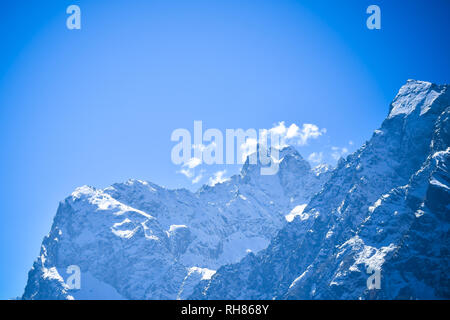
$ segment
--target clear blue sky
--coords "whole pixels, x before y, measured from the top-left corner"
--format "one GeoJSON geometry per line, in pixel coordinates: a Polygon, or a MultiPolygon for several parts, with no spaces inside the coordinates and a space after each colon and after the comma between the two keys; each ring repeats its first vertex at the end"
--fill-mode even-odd
{"type": "Polygon", "coordinates": [[[0,179],[0,298],[11,298],[22,294],[29,269],[38,253],[42,239],[48,232],[59,201],[83,184],[102,187],[131,178],[145,179],[168,187],[197,188],[170,162],[170,133],[178,127],[192,130],[193,120],[202,120],[206,128],[268,128],[279,121],[298,124],[311,123],[327,129],[327,133],[299,150],[306,157],[312,152],[323,152],[325,162],[333,162],[331,147],[348,148],[351,153],[369,138],[387,114],[389,103],[401,85],[409,78],[445,83],[450,83],[450,18],[450,1],[383,1],[379,0],[331,1],[245,0],[208,1],[124,1],[32,1],[16,0],[0,4],[0,179]],[[66,29],[66,7],[71,4],[79,5],[82,12],[82,30],[66,29]],[[366,9],[372,3],[381,7],[382,30],[366,29],[366,9]]]}

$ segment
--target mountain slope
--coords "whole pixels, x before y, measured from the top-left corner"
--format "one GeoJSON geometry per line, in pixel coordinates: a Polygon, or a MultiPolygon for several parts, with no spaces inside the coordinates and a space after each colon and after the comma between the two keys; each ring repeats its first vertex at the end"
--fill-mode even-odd
{"type": "Polygon", "coordinates": [[[447,85],[440,86],[426,82],[410,80],[401,89],[391,104],[388,116],[379,130],[375,131],[371,139],[357,151],[340,162],[323,189],[311,199],[301,215],[285,226],[270,243],[268,248],[256,254],[249,254],[241,262],[220,268],[210,280],[205,280],[196,287],[192,299],[293,299],[424,298],[450,298],[448,269],[449,261],[449,161],[449,116],[450,97],[447,85]],[[381,289],[367,290],[367,268],[381,269],[381,289]]]}
{"type": "Polygon", "coordinates": [[[150,183],[138,180],[130,180],[101,190],[86,186],[77,189],[60,204],[49,235],[43,241],[40,254],[30,272],[23,299],[167,299],[186,298],[199,281],[210,278],[221,265],[238,262],[249,251],[257,252],[266,247],[270,240],[286,222],[285,216],[296,206],[306,203],[320,189],[330,173],[317,174],[294,148],[288,147],[281,151],[282,160],[277,175],[263,176],[259,175],[260,165],[251,165],[246,162],[240,175],[234,176],[228,181],[211,187],[205,186],[195,193],[184,190],[169,190],[150,183]],[[66,283],[68,277],[66,267],[77,264],[81,270],[81,290],[70,290],[66,283]]]}

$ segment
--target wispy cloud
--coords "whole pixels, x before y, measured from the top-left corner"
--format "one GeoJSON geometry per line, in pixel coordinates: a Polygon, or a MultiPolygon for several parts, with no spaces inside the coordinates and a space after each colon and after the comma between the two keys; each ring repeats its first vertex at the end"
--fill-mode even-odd
{"type": "Polygon", "coordinates": [[[198,158],[192,157],[194,158],[190,158],[187,162],[183,164],[183,167],[188,167],[186,168],[192,169],[196,167],[202,163],[202,160],[198,158]]]}
{"type": "Polygon", "coordinates": [[[308,160],[313,163],[317,164],[321,164],[323,161],[323,152],[313,152],[308,156],[308,160]]]}
{"type": "Polygon", "coordinates": [[[326,128],[320,129],[316,124],[303,123],[301,129],[297,124],[293,123],[289,126],[287,128],[283,120],[267,131],[267,136],[270,132],[279,136],[281,141],[281,147],[289,144],[303,146],[307,144],[309,140],[316,139],[327,132],[326,128]]]}
{"type": "Polygon", "coordinates": [[[257,140],[253,138],[247,138],[245,142],[240,146],[240,148],[242,152],[242,162],[244,162],[247,157],[257,151],[257,140]]]}
{"type": "MultiPolygon", "coordinates": [[[[270,141],[269,146],[281,148],[289,145],[306,146],[310,140],[316,139],[323,135],[327,132],[326,128],[320,128],[314,124],[306,123],[299,125],[293,123],[287,126],[283,120],[274,125],[272,128],[259,130],[250,129],[246,132],[253,131],[254,134],[246,133],[246,137],[245,142],[237,146],[239,149],[238,155],[243,155],[239,161],[244,162],[248,156],[256,152],[258,143],[270,141]]],[[[224,148],[222,144],[218,146],[214,140],[208,146],[203,143],[192,145],[192,149],[194,152],[193,156],[183,163],[177,173],[183,174],[194,184],[199,183],[203,178],[202,172],[198,173],[198,168],[202,168],[202,159],[207,151],[211,148],[224,148]]],[[[224,181],[225,170],[216,172],[214,176],[209,179],[209,184],[216,184],[224,181]]],[[[322,161],[323,153],[315,153],[310,155],[312,162],[320,163],[322,161]]]]}
{"type": "Polygon", "coordinates": [[[226,170],[221,170],[223,171],[217,171],[213,176],[209,178],[209,185],[212,186],[216,185],[216,184],[225,182],[226,181],[230,179],[223,176],[226,174],[226,170]]]}
{"type": "Polygon", "coordinates": [[[186,176],[186,177],[190,179],[191,178],[194,176],[194,169],[201,164],[201,160],[199,158],[191,157],[187,162],[183,164],[181,169],[178,171],[177,172],[182,174],[186,176]]]}
{"type": "Polygon", "coordinates": [[[200,182],[203,177],[203,171],[201,171],[197,176],[193,178],[191,182],[193,183],[191,184],[195,184],[199,182],[200,182]]]}
{"type": "Polygon", "coordinates": [[[194,175],[193,170],[187,169],[182,169],[178,171],[177,172],[182,174],[186,176],[187,178],[191,178],[194,175]]]}
{"type": "Polygon", "coordinates": [[[338,147],[334,146],[330,148],[332,149],[332,151],[331,155],[333,159],[337,161],[338,160],[343,156],[345,156],[349,152],[347,148],[345,147],[338,147]]]}
{"type": "Polygon", "coordinates": [[[318,138],[327,132],[326,128],[320,129],[316,124],[302,124],[300,128],[297,124],[293,123],[287,127],[283,120],[269,129],[264,129],[260,131],[259,141],[253,138],[247,138],[245,142],[240,147],[242,151],[243,162],[249,154],[256,152],[258,142],[265,141],[272,135],[279,137],[279,144],[276,144],[275,141],[271,141],[271,146],[281,148],[291,145],[305,146],[310,140],[318,138]]]}

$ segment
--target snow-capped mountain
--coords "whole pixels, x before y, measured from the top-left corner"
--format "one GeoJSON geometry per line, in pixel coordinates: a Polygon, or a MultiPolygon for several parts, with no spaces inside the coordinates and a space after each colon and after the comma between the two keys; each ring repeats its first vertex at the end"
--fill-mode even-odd
{"type": "Polygon", "coordinates": [[[345,159],[341,159],[334,170],[324,165],[312,169],[293,147],[282,149],[278,174],[271,176],[261,176],[259,165],[244,164],[240,174],[214,186],[204,186],[195,193],[185,190],[169,190],[148,182],[131,180],[101,190],[86,186],[77,189],[60,204],[50,232],[43,242],[40,254],[30,272],[22,299],[293,299],[450,298],[449,247],[450,177],[448,171],[450,153],[449,142],[450,95],[447,86],[411,80],[402,87],[392,103],[387,118],[366,144],[345,159]],[[72,290],[66,283],[67,277],[66,268],[73,265],[81,268],[81,289],[72,290]],[[367,281],[373,270],[380,270],[380,289],[368,289],[367,281]]]}
{"type": "Polygon", "coordinates": [[[358,150],[340,161],[321,191],[313,197],[306,207],[274,237],[267,248],[255,254],[250,253],[238,263],[221,267],[211,279],[202,281],[195,289],[191,299],[430,299],[450,299],[450,239],[449,235],[450,219],[450,135],[449,131],[450,101],[449,86],[410,80],[401,89],[391,104],[388,116],[369,141],[358,150]],[[377,269],[380,273],[380,288],[368,288],[367,281],[377,269]]]}
{"type": "Polygon", "coordinates": [[[169,190],[148,182],[133,180],[116,184],[102,190],[84,186],[77,189],[59,205],[50,233],[43,241],[40,254],[30,272],[23,299],[180,299],[188,297],[199,281],[209,279],[220,266],[237,262],[249,252],[257,252],[265,248],[276,233],[286,224],[292,209],[308,203],[312,196],[320,190],[331,173],[325,169],[315,170],[291,146],[280,151],[280,167],[278,173],[272,176],[260,176],[260,165],[250,165],[247,159],[240,174],[223,183],[212,186],[203,186],[196,194],[186,190],[169,190]],[[81,273],[81,290],[70,290],[66,284],[68,276],[65,269],[72,265],[79,266],[81,273]]]}

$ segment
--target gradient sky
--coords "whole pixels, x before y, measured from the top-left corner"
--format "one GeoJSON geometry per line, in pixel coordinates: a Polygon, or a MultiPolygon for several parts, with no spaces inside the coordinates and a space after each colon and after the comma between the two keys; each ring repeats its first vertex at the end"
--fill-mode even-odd
{"type": "MultiPolygon", "coordinates": [[[[163,1],[29,1],[19,0],[0,3],[0,179],[0,299],[22,295],[27,273],[39,251],[42,239],[49,231],[58,203],[79,186],[86,184],[101,188],[131,178],[139,178],[172,188],[185,187],[194,190],[202,184],[193,185],[170,160],[170,152],[174,144],[169,138],[175,128],[193,129],[193,120],[202,120],[205,128],[269,128],[280,121],[290,124],[312,123],[327,129],[327,133],[298,149],[306,159],[312,152],[322,152],[325,162],[334,163],[331,147],[346,148],[352,152],[368,139],[387,114],[389,104],[401,85],[411,78],[439,83],[450,83],[450,18],[450,1],[374,1],[291,1],[285,0],[163,1]],[[382,18],[382,30],[367,30],[365,9],[372,4],[380,5],[382,18]],[[79,4],[82,14],[82,30],[66,29],[66,8],[71,4],[79,4]]],[[[206,168],[204,182],[219,167],[206,168]]],[[[227,168],[228,176],[238,168],[227,168]]]]}

